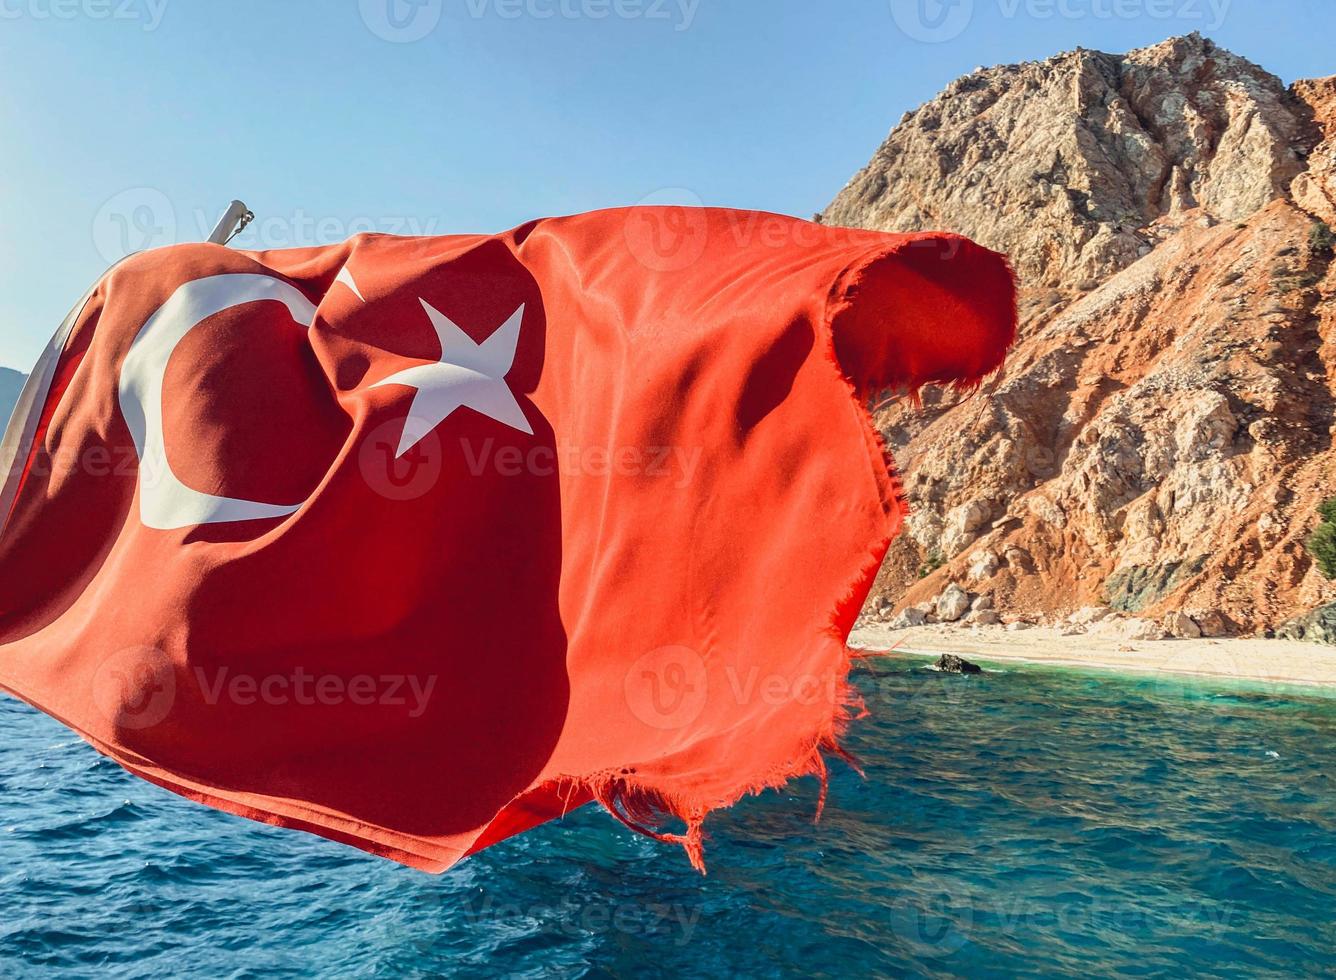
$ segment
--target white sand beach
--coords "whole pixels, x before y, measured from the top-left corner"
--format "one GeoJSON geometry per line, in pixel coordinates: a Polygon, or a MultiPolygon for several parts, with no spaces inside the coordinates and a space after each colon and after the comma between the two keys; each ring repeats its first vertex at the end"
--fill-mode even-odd
{"type": "Polygon", "coordinates": [[[1058,629],[1038,627],[1014,631],[999,626],[975,627],[936,624],[897,630],[885,625],[870,624],[857,628],[848,639],[851,647],[866,650],[893,650],[898,653],[936,656],[950,652],[980,663],[1013,661],[1171,675],[1193,675],[1283,685],[1317,685],[1336,688],[1336,647],[1294,641],[1245,638],[1140,640],[1135,641],[1092,635],[1065,635],[1058,629]]]}

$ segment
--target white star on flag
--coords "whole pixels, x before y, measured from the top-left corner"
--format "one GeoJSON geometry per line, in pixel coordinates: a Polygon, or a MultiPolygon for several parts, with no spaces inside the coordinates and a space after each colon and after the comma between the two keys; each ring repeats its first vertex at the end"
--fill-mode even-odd
{"type": "Polygon", "coordinates": [[[458,408],[467,407],[531,436],[533,431],[505,378],[513,365],[524,308],[524,303],[481,344],[477,344],[456,324],[425,301],[419,298],[440,340],[441,356],[438,362],[417,365],[395,374],[371,386],[402,385],[416,389],[396,454],[401,457],[458,408]]]}

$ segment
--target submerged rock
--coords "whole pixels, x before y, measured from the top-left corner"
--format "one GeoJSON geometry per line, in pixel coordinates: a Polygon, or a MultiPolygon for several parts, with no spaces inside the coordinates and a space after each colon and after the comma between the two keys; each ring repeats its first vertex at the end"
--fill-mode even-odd
{"type": "Polygon", "coordinates": [[[982,673],[982,668],[954,654],[943,654],[936,662],[934,666],[942,672],[965,674],[977,674],[982,673]]]}

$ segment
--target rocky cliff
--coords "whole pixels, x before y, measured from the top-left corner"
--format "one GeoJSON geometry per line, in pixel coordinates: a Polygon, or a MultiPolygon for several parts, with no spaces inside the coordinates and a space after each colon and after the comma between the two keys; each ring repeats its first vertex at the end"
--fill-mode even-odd
{"type": "Polygon", "coordinates": [[[1302,547],[1322,498],[1336,493],[1336,283],[1329,223],[1336,223],[1336,79],[1286,85],[1256,66],[1193,34],[1121,56],[1079,50],[1041,63],[980,69],[903,119],[870,161],[820,216],[825,222],[888,230],[948,228],[1012,255],[1022,286],[1020,337],[1003,376],[969,400],[926,392],[922,408],[898,402],[877,415],[903,473],[914,514],[886,560],[873,602],[887,614],[939,595],[950,581],[990,598],[1005,619],[1056,620],[1086,606],[1106,606],[1207,633],[1261,633],[1336,596],[1302,547]]]}

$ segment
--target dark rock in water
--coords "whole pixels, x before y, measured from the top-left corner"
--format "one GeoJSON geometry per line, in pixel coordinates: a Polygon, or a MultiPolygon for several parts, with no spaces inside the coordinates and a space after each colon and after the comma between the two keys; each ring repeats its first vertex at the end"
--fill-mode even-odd
{"type": "Polygon", "coordinates": [[[1319,608],[1282,624],[1275,632],[1276,636],[1283,639],[1299,640],[1336,645],[1336,602],[1319,608]]]}
{"type": "Polygon", "coordinates": [[[943,672],[966,674],[978,674],[983,671],[980,667],[953,654],[943,654],[934,665],[937,669],[943,672]]]}

